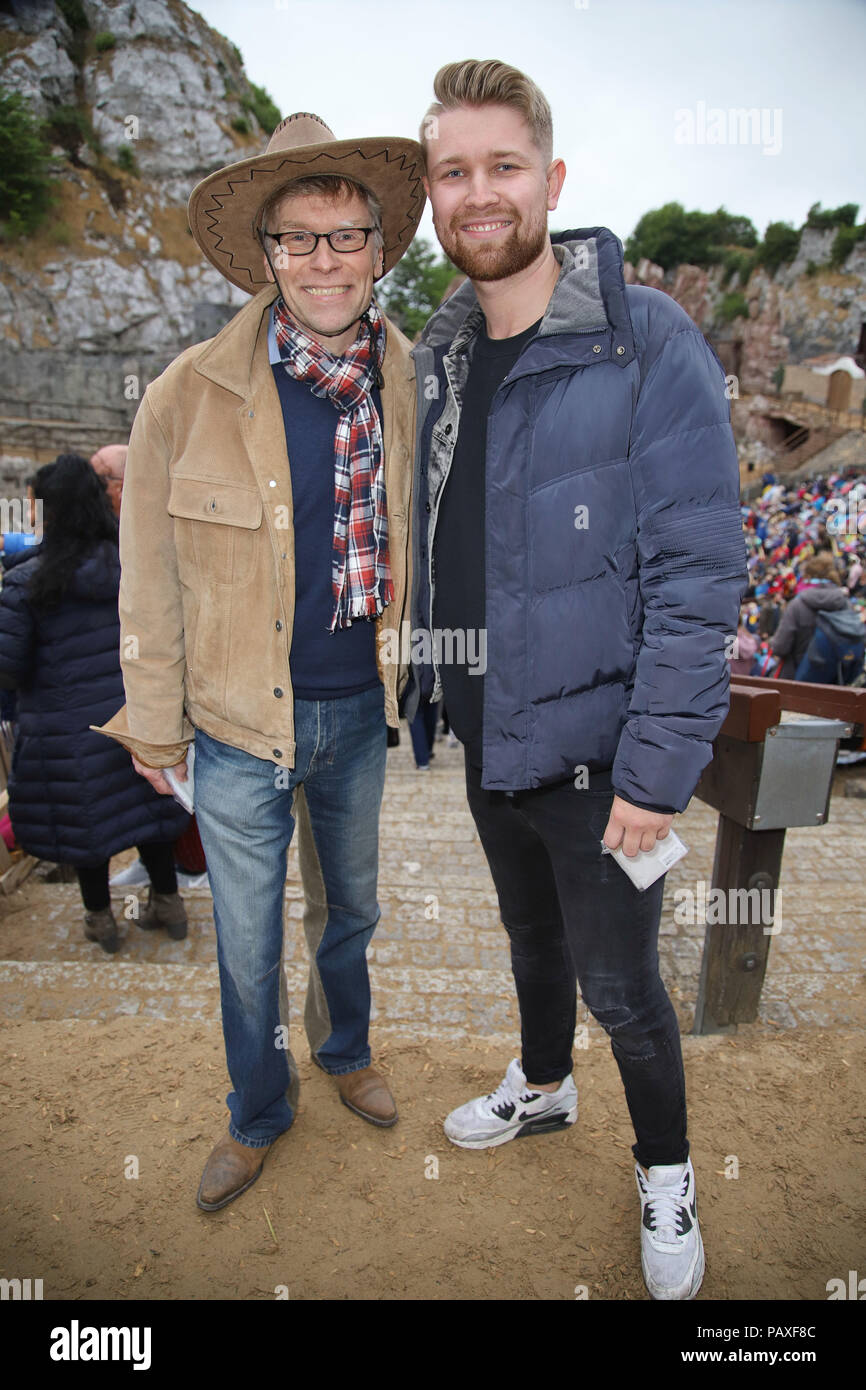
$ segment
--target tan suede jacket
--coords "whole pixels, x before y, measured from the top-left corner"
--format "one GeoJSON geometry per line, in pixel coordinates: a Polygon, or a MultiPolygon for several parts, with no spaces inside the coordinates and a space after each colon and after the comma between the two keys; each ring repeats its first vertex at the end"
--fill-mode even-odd
{"type": "MultiPolygon", "coordinates": [[[[100,731],[122,743],[145,765],[162,768],[182,761],[196,726],[221,741],[288,768],[294,767],[295,739],[289,654],[292,640],[295,577],[291,482],[282,412],[267,353],[267,310],[277,291],[270,285],[247,303],[216,337],[187,349],[147,388],[134,422],[125,476],[120,521],[120,583],[121,657],[126,703],[100,731]]],[[[409,514],[416,405],[415,372],[407,339],[388,320],[382,397],[390,560],[395,598],[377,621],[377,655],[387,723],[398,726],[398,699],[407,679],[407,667],[381,661],[381,637],[409,615],[409,514]]],[[[400,650],[392,640],[384,650],[400,650]]]]}

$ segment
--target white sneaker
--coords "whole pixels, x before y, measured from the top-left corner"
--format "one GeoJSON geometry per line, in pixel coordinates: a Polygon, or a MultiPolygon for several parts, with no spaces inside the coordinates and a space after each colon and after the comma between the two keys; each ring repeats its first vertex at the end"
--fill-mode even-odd
{"type": "Polygon", "coordinates": [[[577,1090],[571,1076],[567,1076],[555,1092],[530,1091],[519,1062],[515,1057],[509,1065],[504,1079],[495,1092],[475,1099],[452,1111],[444,1122],[445,1135],[455,1144],[461,1147],[476,1149],[499,1145],[515,1137],[556,1130],[575,1123],[578,1111],[577,1090]]]}
{"type": "Polygon", "coordinates": [[[122,887],[135,887],[150,884],[149,874],[142,860],[137,858],[123,870],[114,875],[109,881],[109,886],[113,888],[122,887]]]}
{"type": "Polygon", "coordinates": [[[698,1223],[694,1171],[690,1159],[682,1164],[652,1166],[647,1177],[638,1163],[635,1172],[642,1207],[641,1238],[641,1261],[644,1280],[651,1297],[657,1300],[690,1300],[697,1294],[703,1278],[705,1266],[704,1251],[698,1223]]]}

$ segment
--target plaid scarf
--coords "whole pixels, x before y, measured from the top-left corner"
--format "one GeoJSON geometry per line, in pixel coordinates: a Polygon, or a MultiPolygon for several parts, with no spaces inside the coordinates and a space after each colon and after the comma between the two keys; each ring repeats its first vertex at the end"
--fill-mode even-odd
{"type": "Polygon", "coordinates": [[[372,302],[362,321],[358,337],[342,356],[335,358],[291,319],[280,296],[274,306],[275,333],[282,365],[289,375],[310,385],[314,395],[330,399],[339,413],[335,436],[335,509],[332,556],[332,585],[335,606],[330,628],[351,626],[352,619],[377,617],[394,598],[388,550],[388,527],[384,473],[384,449],[380,421],[371,396],[384,357],[385,331],[383,316],[372,302]]]}

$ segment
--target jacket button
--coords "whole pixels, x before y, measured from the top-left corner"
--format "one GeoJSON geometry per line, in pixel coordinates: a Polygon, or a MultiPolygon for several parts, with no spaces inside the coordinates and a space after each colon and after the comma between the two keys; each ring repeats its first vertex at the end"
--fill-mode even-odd
{"type": "Polygon", "coordinates": [[[425,509],[427,513],[430,513],[432,509],[431,505],[428,501],[425,505],[425,509]]]}
{"type": "Polygon", "coordinates": [[[601,345],[597,344],[592,346],[592,351],[597,354],[602,351],[601,345]]]}
{"type": "Polygon", "coordinates": [[[626,349],[622,346],[618,346],[616,349],[616,355],[623,355],[626,349]]]}
{"type": "Polygon", "coordinates": [[[273,749],[272,752],[273,756],[280,759],[283,755],[282,750],[278,749],[273,749]]]}
{"type": "Polygon", "coordinates": [[[249,418],[254,418],[254,412],[255,411],[251,410],[247,413],[249,418]]]}
{"type": "Polygon", "coordinates": [[[280,687],[276,687],[273,692],[275,697],[279,698],[283,696],[283,691],[280,687]]]}
{"type": "Polygon", "coordinates": [[[282,629],[282,623],[280,620],[276,620],[275,626],[277,631],[281,631],[282,629]]]}
{"type": "Polygon", "coordinates": [[[450,434],[453,428],[451,423],[446,425],[444,430],[445,434],[450,434]]]}

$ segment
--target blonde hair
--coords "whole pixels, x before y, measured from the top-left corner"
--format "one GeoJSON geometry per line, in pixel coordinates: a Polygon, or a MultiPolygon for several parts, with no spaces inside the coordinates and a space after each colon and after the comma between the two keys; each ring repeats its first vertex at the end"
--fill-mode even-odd
{"type": "Polygon", "coordinates": [[[518,111],[527,122],[533,141],[540,151],[547,165],[552,161],[553,141],[552,115],[547,99],[535,83],[520,71],[498,60],[465,60],[444,65],[436,74],[433,85],[436,100],[427,111],[421,125],[419,138],[426,156],[429,120],[461,106],[479,107],[490,104],[507,105],[518,111]]]}

